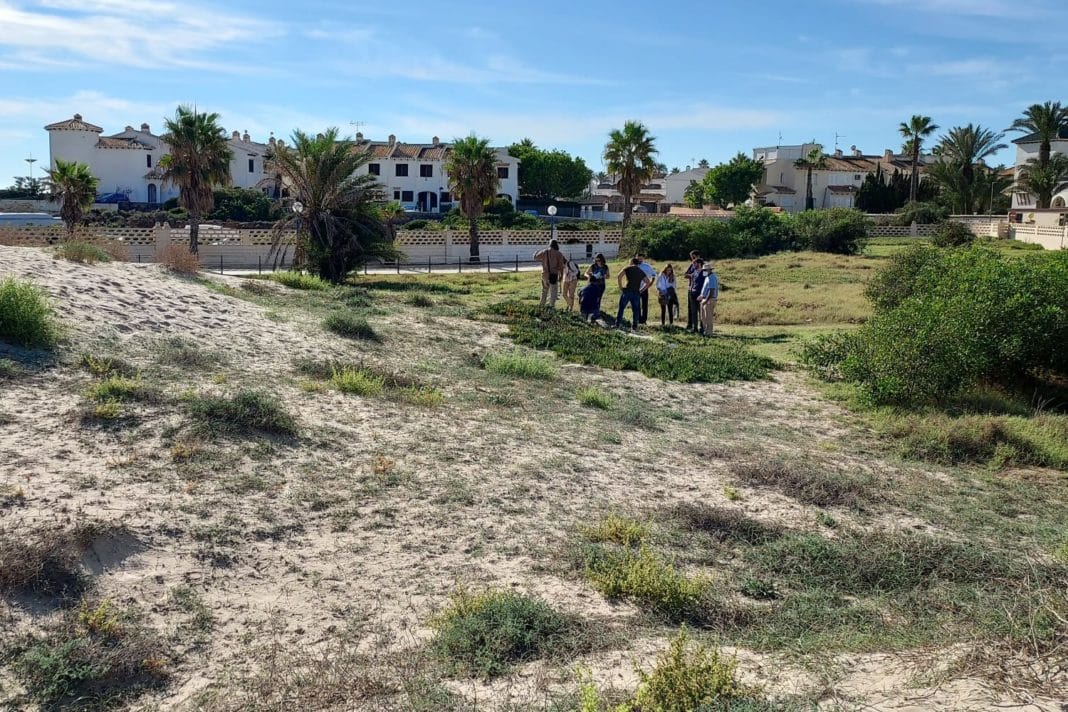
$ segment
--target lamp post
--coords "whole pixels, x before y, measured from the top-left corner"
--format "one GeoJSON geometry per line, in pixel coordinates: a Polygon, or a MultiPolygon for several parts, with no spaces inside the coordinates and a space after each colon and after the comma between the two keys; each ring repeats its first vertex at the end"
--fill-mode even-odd
{"type": "Polygon", "coordinates": [[[550,205],[547,209],[547,214],[549,215],[550,223],[550,240],[556,240],[556,219],[557,209],[555,205],[550,205]]]}
{"type": "Polygon", "coordinates": [[[39,192],[33,178],[33,165],[38,159],[32,158],[32,152],[28,158],[24,159],[29,165],[29,188],[31,191],[33,198],[37,198],[39,192]]]}
{"type": "Polygon", "coordinates": [[[992,178],[990,192],[990,198],[988,214],[993,216],[993,210],[992,206],[994,194],[994,183],[992,178]]]}

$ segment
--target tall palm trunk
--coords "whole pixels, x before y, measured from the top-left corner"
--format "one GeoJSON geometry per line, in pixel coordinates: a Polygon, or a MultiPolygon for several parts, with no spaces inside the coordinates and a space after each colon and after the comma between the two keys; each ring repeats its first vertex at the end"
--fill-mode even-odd
{"type": "Polygon", "coordinates": [[[199,216],[198,211],[193,210],[189,212],[189,250],[191,254],[198,255],[199,251],[198,237],[199,235],[199,216]]]}
{"type": "Polygon", "coordinates": [[[1040,144],[1038,156],[1038,165],[1044,169],[1049,163],[1051,155],[1051,144],[1049,141],[1043,140],[1040,144]]]}
{"type": "Polygon", "coordinates": [[[632,201],[632,195],[628,193],[624,195],[623,218],[621,225],[621,238],[625,237],[627,228],[630,222],[633,210],[632,201]]]}
{"type": "Polygon", "coordinates": [[[910,202],[915,202],[917,198],[918,188],[918,164],[919,152],[918,139],[914,139],[914,144],[912,152],[910,194],[910,202]]]}
{"type": "Polygon", "coordinates": [[[813,170],[811,165],[807,168],[806,187],[806,210],[810,210],[814,209],[814,201],[812,181],[812,174],[813,170]]]}
{"type": "Polygon", "coordinates": [[[470,261],[475,262],[480,261],[479,238],[477,218],[469,218],[469,229],[470,261]]]}

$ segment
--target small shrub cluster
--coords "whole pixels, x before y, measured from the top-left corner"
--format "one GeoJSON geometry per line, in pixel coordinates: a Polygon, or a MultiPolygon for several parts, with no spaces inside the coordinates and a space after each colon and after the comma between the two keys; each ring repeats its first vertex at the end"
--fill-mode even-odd
{"type": "Polygon", "coordinates": [[[515,351],[508,353],[502,353],[488,354],[482,362],[486,370],[500,375],[539,380],[549,380],[555,378],[557,374],[557,368],[551,360],[538,355],[515,351]]]}
{"type": "Polygon", "coordinates": [[[209,368],[216,365],[221,360],[219,354],[206,349],[194,342],[178,336],[170,336],[160,340],[157,345],[159,364],[178,367],[190,371],[195,371],[209,368]]]}
{"type": "Polygon", "coordinates": [[[26,348],[48,348],[54,346],[58,340],[59,328],[52,308],[49,304],[45,292],[31,283],[9,277],[0,281],[0,341],[26,348]]]}
{"type": "Polygon", "coordinates": [[[327,383],[342,392],[370,397],[385,394],[399,401],[423,407],[436,407],[444,403],[444,394],[437,388],[421,383],[417,380],[400,374],[384,370],[362,362],[358,363],[331,361],[300,360],[295,364],[298,373],[315,380],[308,383],[305,389],[311,391],[325,389],[327,383]]]}
{"type": "Polygon", "coordinates": [[[301,272],[289,271],[282,272],[273,272],[267,275],[267,279],[276,282],[292,289],[311,291],[323,291],[331,289],[332,285],[318,276],[301,272]]]}
{"type": "Polygon", "coordinates": [[[600,592],[609,599],[629,599],[640,607],[672,621],[699,620],[703,617],[711,584],[706,579],[691,577],[682,572],[673,564],[643,545],[636,551],[629,549],[591,549],[586,566],[587,577],[600,592]]]}
{"type": "Polygon", "coordinates": [[[432,645],[433,650],[451,666],[454,673],[476,675],[488,678],[506,673],[513,665],[548,656],[558,657],[578,647],[580,626],[576,620],[558,612],[541,600],[514,592],[490,589],[479,594],[461,590],[454,595],[448,608],[431,622],[436,632],[432,645]]]}
{"type": "Polygon", "coordinates": [[[914,222],[918,224],[934,224],[946,221],[950,214],[949,208],[934,202],[909,202],[895,212],[894,225],[909,226],[914,222]]]}
{"type": "Polygon", "coordinates": [[[87,353],[83,353],[80,358],[79,365],[93,375],[102,377],[117,376],[132,378],[138,374],[138,368],[120,358],[99,356],[87,353]]]}
{"type": "Polygon", "coordinates": [[[580,388],[577,393],[577,397],[580,403],[587,406],[602,410],[607,410],[611,409],[615,402],[615,398],[610,394],[604,392],[598,388],[593,386],[580,388]]]}
{"type": "Polygon", "coordinates": [[[793,217],[793,226],[795,237],[795,246],[799,249],[840,254],[857,254],[863,249],[867,235],[868,220],[864,214],[857,210],[844,208],[832,208],[824,210],[814,210],[804,211],[793,217]]]}
{"type": "Polygon", "coordinates": [[[202,427],[222,433],[259,432],[275,435],[295,437],[298,433],[297,420],[288,412],[277,398],[261,392],[245,390],[232,396],[196,395],[187,398],[187,404],[193,417],[202,427]]]}
{"type": "Polygon", "coordinates": [[[649,532],[648,526],[642,522],[612,513],[603,518],[595,526],[582,528],[581,532],[585,539],[594,543],[612,543],[627,547],[637,546],[644,541],[649,532]]]}
{"type": "Polygon", "coordinates": [[[722,541],[759,544],[777,539],[783,536],[784,531],[781,527],[764,523],[746,516],[740,510],[714,506],[701,502],[685,502],[674,506],[665,512],[668,516],[681,522],[686,529],[701,532],[722,541]]]}
{"type": "Polygon", "coordinates": [[[353,368],[345,368],[334,372],[331,378],[331,385],[342,393],[367,397],[378,396],[384,391],[385,382],[382,376],[365,370],[353,368]]]}
{"type": "Polygon", "coordinates": [[[24,527],[0,529],[0,593],[31,593],[63,600],[77,599],[88,586],[89,580],[81,564],[81,557],[96,537],[103,533],[103,527],[94,523],[80,523],[70,528],[49,527],[34,529],[24,527]]]}
{"type": "Polygon", "coordinates": [[[160,393],[140,380],[120,375],[112,374],[93,384],[88,388],[85,394],[88,399],[97,403],[120,402],[150,402],[158,399],[160,393]]]}
{"type": "Polygon", "coordinates": [[[155,261],[168,271],[177,274],[187,276],[195,275],[200,271],[201,267],[198,255],[191,254],[187,245],[171,242],[156,251],[155,261]]]}
{"type": "Polygon", "coordinates": [[[349,312],[337,311],[324,318],[323,327],[329,331],[346,338],[376,342],[382,340],[367,321],[366,317],[349,312]]]}
{"type": "Polygon", "coordinates": [[[869,473],[851,474],[835,470],[825,470],[809,464],[790,464],[780,461],[772,461],[736,465],[731,472],[740,482],[750,485],[774,488],[803,503],[819,506],[841,506],[858,507],[874,497],[877,489],[873,478],[869,473]]]}
{"type": "Polygon", "coordinates": [[[55,254],[57,258],[79,263],[87,264],[106,263],[111,261],[111,256],[99,246],[91,242],[83,240],[69,240],[56,247],[55,254]]]}
{"type": "Polygon", "coordinates": [[[932,243],[937,247],[945,248],[966,246],[970,245],[976,241],[976,236],[969,227],[961,223],[949,221],[945,221],[940,224],[936,233],[932,238],[932,243]]]}

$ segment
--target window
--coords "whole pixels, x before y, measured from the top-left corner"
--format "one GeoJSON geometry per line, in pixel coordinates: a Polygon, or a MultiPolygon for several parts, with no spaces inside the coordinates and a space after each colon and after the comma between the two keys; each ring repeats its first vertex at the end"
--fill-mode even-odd
{"type": "Polygon", "coordinates": [[[368,172],[369,174],[378,176],[381,175],[381,168],[380,164],[376,163],[369,163],[368,166],[368,172]]]}
{"type": "Polygon", "coordinates": [[[413,202],[414,198],[413,190],[406,190],[401,192],[401,201],[407,203],[413,202]]]}
{"type": "Polygon", "coordinates": [[[859,174],[854,174],[854,180],[856,180],[858,181],[862,179],[862,176],[859,174]]]}
{"type": "Polygon", "coordinates": [[[146,167],[151,168],[152,166],[152,155],[147,153],[146,158],[146,167]]]}
{"type": "Polygon", "coordinates": [[[432,164],[420,164],[420,177],[428,178],[433,176],[433,168],[432,164]]]}
{"type": "Polygon", "coordinates": [[[498,179],[508,179],[509,175],[509,168],[506,166],[497,166],[497,173],[498,179]]]}
{"type": "Polygon", "coordinates": [[[440,195],[440,203],[451,203],[451,194],[447,191],[443,191],[440,195]]]}
{"type": "Polygon", "coordinates": [[[393,193],[393,199],[399,201],[401,198],[401,191],[399,190],[394,190],[393,193]]]}
{"type": "Polygon", "coordinates": [[[248,159],[248,172],[252,174],[255,170],[255,163],[254,159],[249,158],[251,159],[248,159]]]}
{"type": "Polygon", "coordinates": [[[395,175],[399,177],[408,177],[408,164],[397,164],[395,167],[395,175]]]}

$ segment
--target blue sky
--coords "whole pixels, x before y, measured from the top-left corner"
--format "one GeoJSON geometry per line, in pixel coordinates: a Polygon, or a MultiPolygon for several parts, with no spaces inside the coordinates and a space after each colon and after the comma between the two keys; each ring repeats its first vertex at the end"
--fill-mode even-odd
{"type": "Polygon", "coordinates": [[[27,172],[26,156],[47,160],[47,136],[42,127],[78,112],[110,133],[147,121],[155,131],[181,101],[220,113],[226,130],[248,130],[257,140],[334,125],[378,139],[392,133],[407,141],[447,140],[475,131],[502,146],[529,135],[540,146],[561,148],[582,156],[597,171],[607,132],[629,118],[643,120],[655,134],[663,163],[682,167],[703,157],[715,163],[756,146],[817,140],[832,150],[837,132],[844,150],[854,143],[869,154],[901,146],[896,125],[914,113],[928,114],[944,128],[973,121],[1002,130],[1031,102],[1068,99],[1068,46],[1063,42],[1068,6],[1063,0],[819,0],[811,2],[644,2],[588,0],[519,2],[327,1],[278,2],[145,0],[0,0],[0,186],[27,172]]]}

